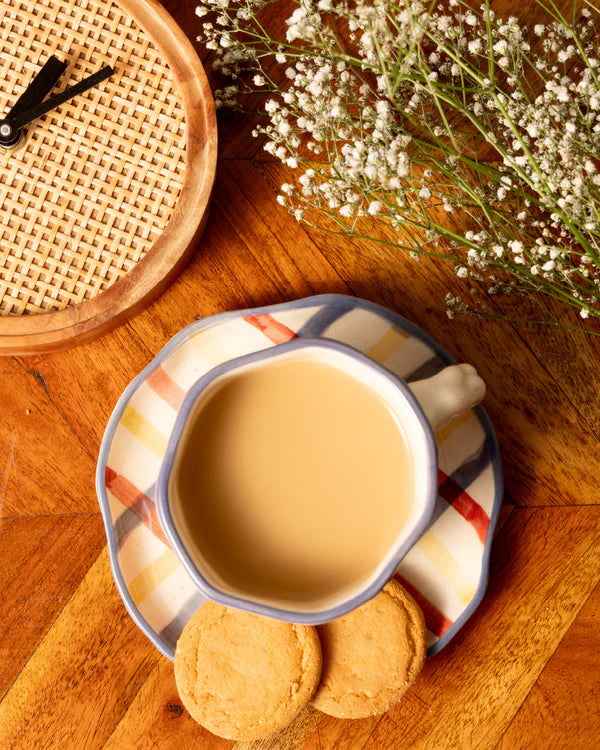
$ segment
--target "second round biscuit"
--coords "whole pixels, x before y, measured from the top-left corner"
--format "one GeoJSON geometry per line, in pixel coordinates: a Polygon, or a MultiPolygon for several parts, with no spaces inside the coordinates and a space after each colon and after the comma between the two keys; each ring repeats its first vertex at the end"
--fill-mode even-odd
{"type": "Polygon", "coordinates": [[[385,712],[395,703],[400,700],[414,682],[423,665],[426,651],[424,618],[420,608],[397,581],[392,580],[384,588],[381,593],[365,604],[341,618],[317,627],[323,653],[323,666],[321,682],[311,704],[322,712],[341,718],[361,718],[385,712]]]}

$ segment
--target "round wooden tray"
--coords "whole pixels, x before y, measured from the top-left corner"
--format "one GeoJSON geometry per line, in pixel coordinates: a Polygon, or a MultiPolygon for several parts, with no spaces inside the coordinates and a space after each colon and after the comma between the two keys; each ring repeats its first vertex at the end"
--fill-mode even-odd
{"type": "Polygon", "coordinates": [[[164,291],[190,257],[205,226],[216,170],[217,134],[214,103],[201,62],[184,33],[157,0],[71,0],[56,6],[53,0],[17,0],[0,8],[3,44],[2,76],[7,90],[0,93],[0,113],[7,111],[48,56],[55,53],[70,64],[56,92],[109,63],[118,72],[88,97],[78,97],[49,116],[49,124],[32,129],[22,153],[4,156],[0,194],[0,210],[9,213],[0,230],[0,354],[31,353],[61,349],[90,340],[129,318],[164,291]],[[148,123],[157,123],[161,133],[144,138],[148,123]],[[121,198],[105,193],[114,184],[121,198]],[[21,51],[25,46],[32,49],[31,60],[21,51]],[[84,208],[98,197],[92,211],[84,208]]]}

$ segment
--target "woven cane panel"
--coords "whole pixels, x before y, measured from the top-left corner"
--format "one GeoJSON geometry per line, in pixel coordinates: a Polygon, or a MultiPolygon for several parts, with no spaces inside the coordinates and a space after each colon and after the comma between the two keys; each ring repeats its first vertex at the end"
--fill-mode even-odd
{"type": "Polygon", "coordinates": [[[0,153],[0,316],[19,315],[60,310],[94,297],[130,271],[144,257],[169,222],[181,191],[185,170],[185,131],[184,112],[173,76],[154,45],[128,15],[112,0],[0,0],[0,113],[6,113],[52,53],[70,65],[52,93],[57,93],[110,63],[117,71],[111,78],[28,126],[25,146],[13,154],[0,153]]]}

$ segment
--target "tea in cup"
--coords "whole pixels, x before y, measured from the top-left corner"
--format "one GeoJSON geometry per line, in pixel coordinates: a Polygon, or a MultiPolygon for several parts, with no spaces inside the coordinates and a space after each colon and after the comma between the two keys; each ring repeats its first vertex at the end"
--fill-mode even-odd
{"type": "Polygon", "coordinates": [[[482,400],[486,387],[470,365],[451,366],[429,380],[408,384],[352,347],[325,339],[304,338],[235,359],[211,370],[192,387],[184,400],[162,465],[158,485],[159,517],[171,544],[198,587],[213,601],[294,622],[316,624],[340,617],[377,594],[431,521],[437,492],[437,456],[433,429],[482,400]]]}

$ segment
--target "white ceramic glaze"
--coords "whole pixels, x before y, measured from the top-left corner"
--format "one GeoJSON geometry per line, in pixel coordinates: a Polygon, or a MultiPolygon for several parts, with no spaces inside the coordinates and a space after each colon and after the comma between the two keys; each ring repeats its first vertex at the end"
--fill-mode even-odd
{"type": "Polygon", "coordinates": [[[481,402],[485,396],[486,388],[485,383],[472,365],[466,364],[448,366],[432,377],[412,383],[409,387],[417,399],[433,429],[437,430],[443,428],[452,420],[466,412],[481,402]]]}

